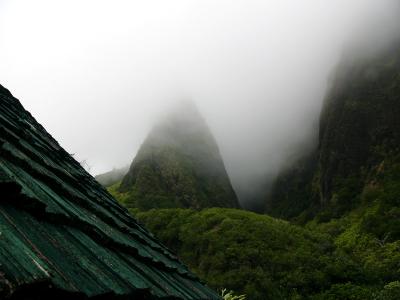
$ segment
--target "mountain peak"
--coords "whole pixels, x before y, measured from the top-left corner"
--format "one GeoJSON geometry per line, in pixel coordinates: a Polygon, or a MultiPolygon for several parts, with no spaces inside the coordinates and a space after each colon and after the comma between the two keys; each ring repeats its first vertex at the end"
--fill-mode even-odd
{"type": "Polygon", "coordinates": [[[178,207],[201,209],[205,207],[239,207],[238,201],[228,176],[216,141],[202,116],[193,101],[181,101],[167,112],[153,128],[139,150],[127,174],[121,183],[120,191],[130,194],[127,205],[144,209],[178,207]]]}

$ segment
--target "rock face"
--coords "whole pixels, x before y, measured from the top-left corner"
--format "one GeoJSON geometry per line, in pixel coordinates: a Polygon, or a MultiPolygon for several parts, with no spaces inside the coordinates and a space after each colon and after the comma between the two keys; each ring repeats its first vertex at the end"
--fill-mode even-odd
{"type": "Polygon", "coordinates": [[[199,209],[207,207],[239,207],[238,200],[228,176],[216,142],[202,117],[192,102],[183,102],[176,109],[165,116],[152,130],[142,145],[127,174],[122,181],[118,191],[128,194],[125,203],[128,207],[135,207],[140,209],[163,208],[190,208],[199,209]]]}
{"type": "Polygon", "coordinates": [[[0,290],[0,299],[157,299],[221,299],[218,295],[204,285],[179,261],[177,257],[161,244],[129,214],[127,210],[119,205],[106,190],[69,155],[22,106],[6,89],[0,86],[0,290]]]}
{"type": "Polygon", "coordinates": [[[277,216],[286,217],[293,217],[311,208],[329,208],[333,211],[333,215],[339,215],[359,205],[367,188],[378,184],[381,178],[396,166],[399,159],[400,149],[400,48],[398,44],[389,50],[372,57],[344,61],[338,68],[335,79],[326,98],[320,120],[319,146],[317,151],[300,161],[297,166],[285,171],[277,180],[267,202],[267,212],[277,216]],[[282,208],[299,206],[297,210],[290,212],[285,212],[282,208]]]}

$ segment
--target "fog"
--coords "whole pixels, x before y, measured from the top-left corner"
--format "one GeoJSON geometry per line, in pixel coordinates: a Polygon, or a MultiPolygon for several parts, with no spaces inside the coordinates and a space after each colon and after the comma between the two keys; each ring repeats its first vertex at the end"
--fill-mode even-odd
{"type": "Polygon", "coordinates": [[[85,164],[93,175],[129,164],[158,116],[174,102],[181,99],[192,99],[196,103],[216,137],[230,177],[242,201],[251,201],[255,191],[265,187],[281,167],[315,144],[319,113],[329,77],[347,45],[359,39],[366,41],[364,49],[383,43],[398,31],[399,7],[398,0],[263,0],[201,0],[150,0],[144,1],[98,0],[0,0],[0,80],[67,150],[85,164]]]}

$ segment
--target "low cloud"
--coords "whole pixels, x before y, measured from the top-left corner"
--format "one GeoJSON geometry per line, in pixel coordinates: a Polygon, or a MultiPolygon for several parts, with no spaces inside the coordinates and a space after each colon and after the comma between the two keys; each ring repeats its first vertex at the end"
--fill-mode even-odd
{"type": "Polygon", "coordinates": [[[10,89],[50,132],[72,153],[89,164],[93,173],[98,173],[130,163],[158,115],[177,99],[194,99],[217,139],[229,173],[242,201],[252,201],[258,189],[265,188],[281,166],[315,144],[318,118],[329,75],[343,53],[344,46],[358,39],[368,40],[368,47],[383,43],[398,31],[398,1],[355,0],[349,1],[302,0],[246,1],[218,0],[123,1],[89,0],[85,1],[21,0],[0,0],[0,47],[1,83],[10,89]]]}

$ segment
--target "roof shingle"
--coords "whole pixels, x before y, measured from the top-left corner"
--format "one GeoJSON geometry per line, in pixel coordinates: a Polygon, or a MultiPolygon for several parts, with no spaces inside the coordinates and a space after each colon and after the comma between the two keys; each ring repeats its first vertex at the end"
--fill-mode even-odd
{"type": "Polygon", "coordinates": [[[49,294],[57,292],[74,293],[84,298],[109,295],[131,297],[138,299],[221,299],[212,290],[205,286],[164,246],[149,233],[94,180],[45,130],[6,89],[0,85],[0,296],[18,298],[26,288],[37,292],[45,290],[49,294]]]}

